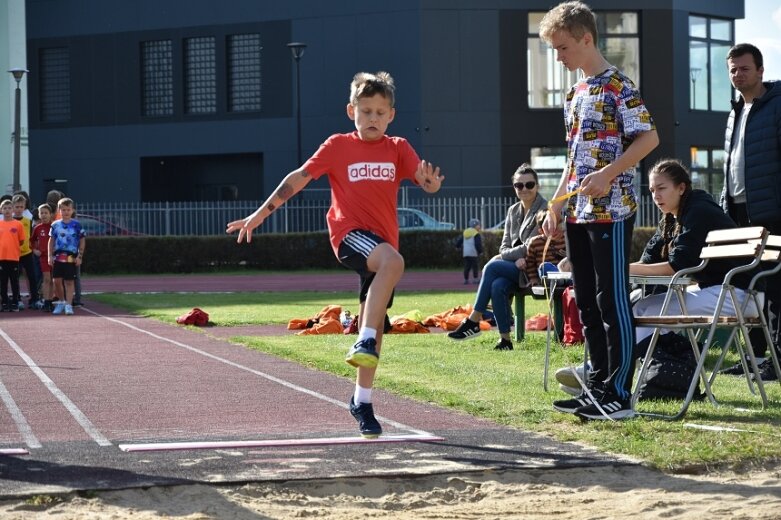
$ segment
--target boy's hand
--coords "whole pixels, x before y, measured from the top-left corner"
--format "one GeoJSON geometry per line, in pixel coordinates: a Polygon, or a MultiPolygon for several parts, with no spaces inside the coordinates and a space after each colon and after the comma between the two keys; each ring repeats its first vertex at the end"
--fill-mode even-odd
{"type": "Polygon", "coordinates": [[[261,225],[264,220],[259,211],[243,219],[234,221],[227,224],[226,232],[229,234],[238,230],[239,234],[238,233],[237,243],[241,243],[246,237],[246,242],[250,244],[252,237],[252,230],[261,225]]]}
{"type": "Polygon", "coordinates": [[[581,182],[581,193],[584,195],[596,198],[604,197],[610,192],[612,184],[612,178],[607,170],[608,167],[595,171],[585,176],[581,182]]]}
{"type": "Polygon", "coordinates": [[[418,184],[427,192],[432,193],[436,192],[440,189],[444,176],[440,175],[440,168],[438,167],[434,168],[432,164],[422,159],[415,173],[415,178],[418,184]]]}

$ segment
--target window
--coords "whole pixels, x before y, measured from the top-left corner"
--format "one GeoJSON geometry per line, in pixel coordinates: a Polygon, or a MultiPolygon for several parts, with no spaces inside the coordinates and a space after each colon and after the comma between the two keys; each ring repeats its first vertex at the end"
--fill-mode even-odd
{"type": "Polygon", "coordinates": [[[227,46],[228,62],[227,66],[228,80],[228,109],[232,112],[261,111],[261,82],[262,78],[261,71],[261,45],[260,34],[242,34],[228,36],[227,46]]]}
{"type": "Polygon", "coordinates": [[[185,114],[196,114],[215,113],[217,109],[216,88],[216,50],[214,37],[196,37],[184,39],[185,104],[185,114]]]}
{"type": "Polygon", "coordinates": [[[732,44],[733,36],[733,21],[691,15],[689,19],[689,27],[690,47],[689,51],[690,109],[695,110],[730,111],[731,86],[726,69],[726,55],[732,44]]]}
{"type": "Polygon", "coordinates": [[[531,167],[538,173],[539,185],[539,191],[544,197],[549,198],[553,195],[558,185],[566,165],[567,157],[567,147],[541,147],[539,148],[531,148],[530,154],[531,158],[531,167]]]}
{"type": "Polygon", "coordinates": [[[724,149],[719,149],[693,146],[690,148],[691,154],[691,169],[692,184],[694,188],[701,189],[711,194],[718,203],[720,197],[724,181],[724,149]]]}
{"type": "MultiPolygon", "coordinates": [[[[527,69],[528,87],[528,102],[530,108],[559,108],[563,102],[563,97],[577,80],[577,71],[570,72],[556,61],[556,52],[539,37],[539,24],[545,13],[533,12],[528,15],[527,69]]],[[[598,45],[606,59],[639,85],[640,81],[639,25],[638,14],[634,12],[598,12],[596,16],[599,36],[598,45]]]]}
{"type": "Polygon", "coordinates": [[[68,47],[58,47],[54,48],[42,48],[39,53],[40,75],[40,117],[42,122],[52,123],[69,121],[71,116],[70,85],[70,56],[68,47]]]}
{"type": "Polygon", "coordinates": [[[173,52],[171,39],[142,42],[142,112],[144,116],[172,116],[174,111],[173,90],[173,52]]]}

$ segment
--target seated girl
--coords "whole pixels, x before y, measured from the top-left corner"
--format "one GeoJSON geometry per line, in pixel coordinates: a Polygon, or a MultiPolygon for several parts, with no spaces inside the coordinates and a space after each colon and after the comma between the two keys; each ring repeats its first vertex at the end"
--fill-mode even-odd
{"type": "MultiPolygon", "coordinates": [[[[663,214],[658,229],[646,246],[640,261],[630,264],[630,274],[643,276],[660,275],[672,275],[679,270],[698,265],[701,261],[699,257],[709,231],[737,227],[734,223],[713,200],[706,191],[693,189],[689,172],[679,161],[672,159],[662,159],[653,166],[649,173],[649,187],[655,204],[663,214]]],[[[741,260],[710,260],[705,269],[692,275],[697,284],[687,287],[685,302],[689,314],[696,315],[714,313],[724,275],[731,269],[741,264],[741,260]]],[[[659,316],[666,294],[655,294],[641,299],[634,306],[634,316],[659,316]]],[[[752,273],[741,273],[732,279],[739,301],[743,302],[752,273]]],[[[652,334],[654,329],[640,327],[636,329],[638,343],[652,334]]],[[[677,300],[673,299],[667,314],[681,314],[677,300]]],[[[746,316],[757,316],[757,309],[751,303],[745,312],[746,316]]],[[[724,313],[734,313],[731,300],[727,298],[724,307],[724,313]]]]}

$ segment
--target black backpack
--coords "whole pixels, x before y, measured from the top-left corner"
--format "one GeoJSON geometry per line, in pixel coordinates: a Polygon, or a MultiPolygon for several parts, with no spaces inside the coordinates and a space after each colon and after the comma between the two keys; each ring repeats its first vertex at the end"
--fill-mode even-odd
{"type": "MultiPolygon", "coordinates": [[[[658,340],[644,380],[637,391],[639,400],[656,399],[674,399],[683,400],[686,396],[692,379],[695,375],[697,362],[688,339],[674,332],[669,332],[660,336],[658,340]]],[[[701,392],[699,383],[694,395],[694,400],[701,400],[706,396],[701,392]]],[[[645,342],[645,350],[650,342],[650,336],[645,342]]],[[[643,346],[639,344],[641,351],[643,346]]]]}

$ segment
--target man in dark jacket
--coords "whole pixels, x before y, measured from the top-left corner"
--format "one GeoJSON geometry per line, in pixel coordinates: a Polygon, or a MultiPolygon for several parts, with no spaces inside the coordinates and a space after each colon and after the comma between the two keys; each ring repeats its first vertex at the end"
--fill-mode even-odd
{"type": "MultiPolygon", "coordinates": [[[[757,225],[766,227],[772,234],[781,234],[781,82],[763,82],[763,58],[761,53],[754,45],[742,43],[732,47],[727,54],[727,65],[731,83],[740,94],[740,99],[732,102],[733,108],[729,115],[725,137],[725,181],[721,199],[722,207],[739,226],[757,225]]],[[[766,295],[770,324],[775,333],[774,342],[778,345],[779,316],[781,316],[781,275],[768,279],[766,295]]],[[[763,357],[767,346],[762,334],[754,333],[751,337],[756,356],[763,357]]],[[[764,380],[777,379],[769,359],[760,366],[764,380]]],[[[724,371],[730,373],[742,373],[742,368],[739,364],[724,371]]]]}

